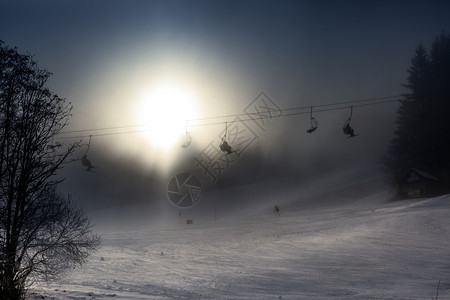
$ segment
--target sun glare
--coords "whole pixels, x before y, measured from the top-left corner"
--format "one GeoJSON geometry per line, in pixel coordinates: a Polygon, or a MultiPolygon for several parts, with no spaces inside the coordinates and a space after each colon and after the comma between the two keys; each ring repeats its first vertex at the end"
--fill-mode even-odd
{"type": "Polygon", "coordinates": [[[193,95],[186,89],[180,85],[172,83],[166,83],[155,86],[143,95],[139,112],[139,124],[143,125],[146,135],[153,146],[164,149],[168,149],[175,146],[185,134],[186,130],[186,121],[196,117],[196,110],[193,95]]]}

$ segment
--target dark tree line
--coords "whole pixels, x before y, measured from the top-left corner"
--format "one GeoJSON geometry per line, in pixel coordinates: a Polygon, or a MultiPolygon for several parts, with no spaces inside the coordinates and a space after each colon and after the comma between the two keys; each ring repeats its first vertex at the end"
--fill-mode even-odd
{"type": "Polygon", "coordinates": [[[77,143],[67,146],[58,142],[57,135],[66,126],[73,106],[52,92],[45,86],[51,74],[46,70],[39,69],[32,56],[19,54],[16,48],[10,48],[0,41],[0,299],[23,299],[31,279],[50,279],[78,263],[83,263],[91,251],[99,246],[99,238],[91,232],[91,224],[84,216],[81,210],[73,205],[70,201],[57,193],[55,187],[60,182],[54,178],[66,158],[76,149],[77,143]]]}
{"type": "Polygon", "coordinates": [[[408,89],[409,93],[405,94],[397,113],[397,129],[391,142],[386,160],[387,164],[397,179],[403,175],[410,168],[416,168],[427,172],[439,178],[442,187],[448,190],[450,183],[450,35],[442,33],[435,38],[429,53],[422,44],[418,46],[412,59],[408,74],[407,82],[404,86],[408,89]]]}

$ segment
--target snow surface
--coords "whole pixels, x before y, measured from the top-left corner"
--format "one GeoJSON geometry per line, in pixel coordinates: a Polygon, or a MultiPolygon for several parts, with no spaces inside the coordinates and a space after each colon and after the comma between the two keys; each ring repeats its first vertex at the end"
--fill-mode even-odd
{"type": "MultiPolygon", "coordinates": [[[[450,195],[427,199],[417,199],[392,202],[390,188],[367,190],[369,180],[361,179],[338,190],[332,187],[320,194],[344,204],[305,208],[301,209],[290,200],[280,201],[281,217],[274,217],[270,207],[253,213],[229,218],[188,225],[184,222],[138,230],[107,232],[103,233],[103,245],[83,267],[75,270],[55,284],[35,286],[30,295],[31,299],[278,299],[430,299],[436,295],[439,280],[439,299],[450,299],[450,195]]],[[[309,198],[321,202],[317,193],[309,198]]]]}

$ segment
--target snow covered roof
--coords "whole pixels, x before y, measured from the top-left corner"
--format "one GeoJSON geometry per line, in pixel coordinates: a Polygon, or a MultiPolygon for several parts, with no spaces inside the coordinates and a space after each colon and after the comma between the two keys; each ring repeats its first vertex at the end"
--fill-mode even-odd
{"type": "Polygon", "coordinates": [[[406,172],[404,177],[409,173],[412,171],[416,172],[416,173],[425,178],[437,181],[439,179],[435,177],[427,172],[414,168],[412,168],[406,172]]]}

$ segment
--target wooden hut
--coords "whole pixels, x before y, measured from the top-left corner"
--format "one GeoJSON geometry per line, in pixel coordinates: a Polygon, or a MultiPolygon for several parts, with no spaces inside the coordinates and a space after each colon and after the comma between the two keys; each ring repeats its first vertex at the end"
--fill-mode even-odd
{"type": "Polygon", "coordinates": [[[426,172],[414,168],[410,168],[400,179],[398,185],[398,196],[401,198],[430,197],[434,196],[438,194],[438,185],[439,181],[436,177],[426,172]]]}

